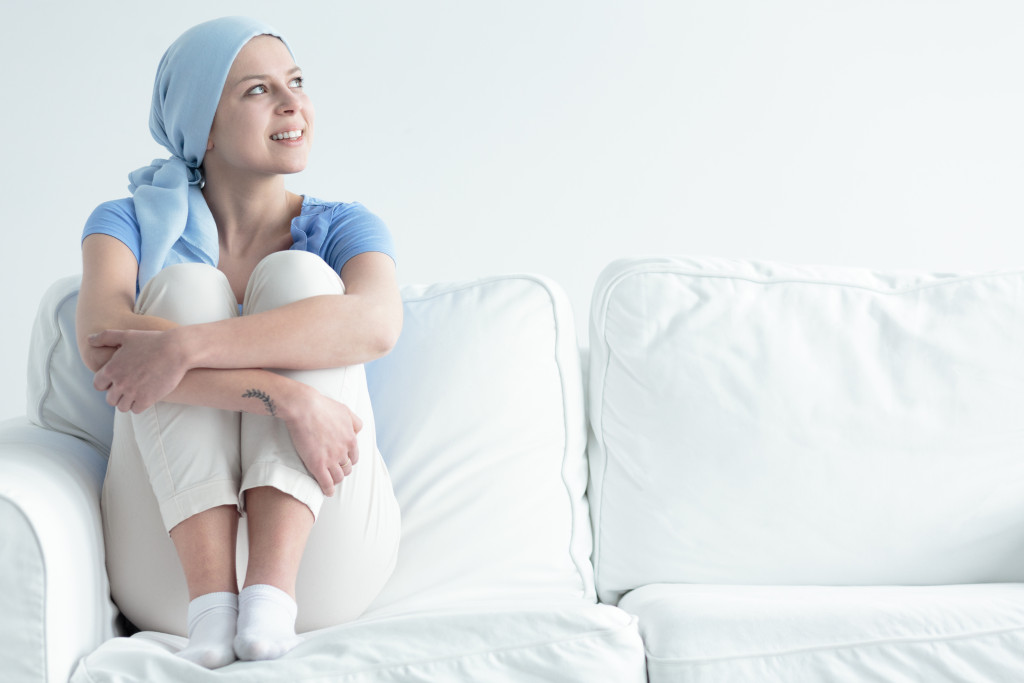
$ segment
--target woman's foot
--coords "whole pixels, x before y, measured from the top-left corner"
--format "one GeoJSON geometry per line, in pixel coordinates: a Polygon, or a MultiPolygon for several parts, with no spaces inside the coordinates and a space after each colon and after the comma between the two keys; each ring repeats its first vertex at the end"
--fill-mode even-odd
{"type": "Polygon", "coordinates": [[[187,646],[179,652],[178,656],[210,669],[222,667],[236,660],[233,644],[238,620],[238,595],[228,592],[216,592],[199,596],[190,602],[188,610],[188,629],[189,641],[187,646]]]}
{"type": "Polygon", "coordinates": [[[238,610],[237,634],[234,638],[234,651],[238,658],[244,660],[263,660],[276,659],[289,651],[303,640],[295,633],[295,621],[297,613],[297,606],[293,598],[286,592],[268,584],[256,584],[244,588],[239,595],[238,610]]]}

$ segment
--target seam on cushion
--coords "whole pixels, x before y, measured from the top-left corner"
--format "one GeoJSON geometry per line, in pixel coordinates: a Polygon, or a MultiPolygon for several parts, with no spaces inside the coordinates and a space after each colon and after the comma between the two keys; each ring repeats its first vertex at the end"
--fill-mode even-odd
{"type": "MultiPolygon", "coordinates": [[[[579,576],[581,583],[581,595],[586,596],[588,584],[585,571],[576,555],[573,543],[578,529],[576,506],[577,501],[573,498],[571,488],[566,477],[566,464],[569,457],[569,429],[568,418],[569,408],[567,398],[567,381],[559,357],[560,343],[562,339],[556,313],[557,301],[550,287],[544,282],[536,278],[529,278],[542,287],[547,295],[551,305],[550,309],[555,333],[554,360],[559,373],[560,387],[562,396],[563,412],[563,453],[560,474],[569,504],[571,524],[569,538],[569,556],[579,576]]],[[[586,485],[582,493],[586,498],[586,485]]],[[[587,464],[588,476],[589,480],[589,465],[587,464]]],[[[595,596],[596,594],[596,579],[595,581],[595,596]]],[[[584,424],[586,419],[584,414],[584,424]]]]}
{"type": "MultiPolygon", "coordinates": [[[[968,283],[978,280],[1015,277],[1020,278],[1024,273],[1020,271],[1011,271],[991,273],[983,273],[954,277],[935,282],[897,289],[886,290],[859,284],[808,278],[762,278],[724,273],[710,273],[683,268],[675,269],[663,266],[640,269],[635,266],[615,279],[614,284],[628,277],[652,274],[662,274],[679,275],[699,279],[723,279],[744,281],[764,285],[787,284],[806,284],[828,286],[863,290],[884,295],[899,295],[927,290],[952,284],[968,283]]],[[[866,273],[879,274],[885,272],[850,268],[845,270],[859,270],[866,273]]]]}
{"type": "Polygon", "coordinates": [[[1024,625],[1005,628],[943,636],[892,638],[813,647],[799,648],[777,652],[768,652],[719,657],[701,658],[683,658],[661,657],[653,655],[645,648],[647,659],[660,662],[701,665],[740,660],[777,658],[822,652],[848,650],[870,647],[884,647],[889,645],[912,644],[923,644],[992,637],[1017,632],[1024,632],[1024,625]]]}
{"type": "MultiPolygon", "coordinates": [[[[450,294],[510,280],[524,280],[536,283],[547,289],[547,285],[542,277],[527,273],[514,273],[510,274],[488,277],[462,283],[454,284],[439,291],[408,298],[403,298],[403,303],[422,302],[450,294]]],[[[437,285],[429,285],[432,287],[437,285]]]]}
{"type": "Polygon", "coordinates": [[[487,650],[429,659],[421,659],[394,664],[389,664],[347,672],[341,678],[331,677],[326,678],[320,674],[305,678],[292,680],[316,681],[321,680],[342,680],[355,676],[361,676],[371,673],[392,671],[429,664],[442,664],[448,662],[454,662],[525,650],[546,648],[584,640],[590,640],[598,636],[621,633],[631,629],[635,632],[637,623],[635,619],[631,619],[626,623],[616,627],[577,634],[556,640],[548,640],[487,650]]]}
{"type": "MultiPolygon", "coordinates": [[[[599,435],[597,429],[594,430],[595,442],[602,452],[601,475],[599,498],[601,504],[597,509],[597,515],[594,521],[594,526],[597,531],[594,535],[594,554],[595,590],[601,562],[601,549],[604,532],[604,527],[602,522],[603,514],[603,508],[606,499],[605,490],[608,478],[607,474],[609,459],[608,449],[604,443],[605,435],[604,420],[606,411],[604,410],[607,382],[607,377],[610,365],[610,347],[607,336],[607,313],[613,290],[625,276],[620,276],[604,287],[600,303],[600,322],[601,340],[603,345],[604,365],[602,369],[600,387],[601,399],[600,404],[599,435]]],[[[595,401],[590,401],[591,409],[595,408],[595,401]]],[[[591,352],[591,363],[593,363],[593,352],[591,352]]]]}
{"type": "Polygon", "coordinates": [[[32,533],[42,568],[42,580],[43,598],[40,612],[42,617],[40,621],[41,625],[40,641],[42,645],[42,667],[45,681],[49,680],[46,628],[46,610],[47,574],[46,559],[38,534],[31,520],[18,503],[6,496],[0,496],[1,499],[11,504],[12,508],[19,513],[32,533]]]}
{"type": "MultiPolygon", "coordinates": [[[[533,649],[546,648],[584,640],[591,640],[597,637],[631,632],[637,633],[637,618],[633,617],[624,623],[611,628],[599,629],[554,640],[537,641],[530,643],[434,658],[416,660],[368,667],[344,673],[340,677],[336,675],[313,674],[299,678],[291,675],[288,680],[297,681],[338,681],[380,672],[394,671],[424,665],[463,661],[493,655],[533,649]]],[[[84,673],[90,680],[94,680],[88,672],[85,658],[79,664],[78,670],[84,673]]]]}
{"type": "MultiPolygon", "coordinates": [[[[56,331],[55,337],[45,355],[44,369],[50,367],[58,345],[62,337],[59,322],[59,311],[70,298],[77,296],[79,289],[77,289],[61,298],[57,305],[53,307],[50,319],[56,331]]],[[[43,407],[52,390],[52,383],[49,372],[43,372],[45,379],[44,384],[45,388],[37,402],[35,413],[38,417],[41,426],[57,431],[44,416],[43,407]]]]}

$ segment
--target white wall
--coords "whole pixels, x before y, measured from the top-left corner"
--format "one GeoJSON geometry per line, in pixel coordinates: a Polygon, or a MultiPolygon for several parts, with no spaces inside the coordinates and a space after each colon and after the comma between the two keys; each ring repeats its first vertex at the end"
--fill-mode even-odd
{"type": "Polygon", "coordinates": [[[592,283],[604,263],[620,255],[694,253],[892,268],[939,270],[986,270],[1021,265],[1024,171],[1023,6],[1014,0],[723,0],[700,2],[673,0],[294,2],[179,0],[173,3],[89,2],[6,3],[0,26],[3,143],[0,271],[4,319],[0,345],[0,418],[23,413],[28,335],[38,299],[55,278],[80,271],[78,240],[83,221],[97,202],[126,194],[126,172],[165,154],[148,136],[147,115],[153,73],[164,48],[185,28],[213,16],[244,12],[273,22],[292,43],[318,110],[318,132],[312,166],[292,183],[293,189],[325,198],[362,201],[388,221],[398,241],[402,283],[465,279],[502,272],[533,271],[553,277],[569,291],[583,333],[592,283]]]}

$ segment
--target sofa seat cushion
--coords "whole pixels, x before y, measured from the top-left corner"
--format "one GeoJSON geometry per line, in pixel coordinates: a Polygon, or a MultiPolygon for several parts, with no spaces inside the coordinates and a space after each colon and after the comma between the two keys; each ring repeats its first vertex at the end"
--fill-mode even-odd
{"type": "Polygon", "coordinates": [[[335,681],[345,683],[504,681],[552,681],[590,683],[596,681],[645,682],[644,655],[635,618],[616,608],[577,600],[554,605],[524,605],[517,609],[454,610],[359,621],[305,634],[305,641],[279,660],[255,663],[237,662],[215,671],[207,671],[172,654],[185,645],[185,638],[147,632],[108,641],[81,662],[71,682],[82,683],[133,680],[160,683],[164,681],[219,682],[335,681]]]}
{"type": "Polygon", "coordinates": [[[638,616],[646,649],[651,683],[662,681],[687,682],[756,681],[760,683],[812,681],[889,681],[1018,681],[1024,668],[1024,584],[988,584],[937,586],[880,586],[858,587],[686,585],[654,584],[634,590],[621,598],[620,607],[638,616]]]}

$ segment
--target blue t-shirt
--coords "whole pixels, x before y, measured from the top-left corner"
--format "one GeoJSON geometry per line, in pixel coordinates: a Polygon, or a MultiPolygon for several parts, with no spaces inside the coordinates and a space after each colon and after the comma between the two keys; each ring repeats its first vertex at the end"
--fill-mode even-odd
{"type": "MultiPolygon", "coordinates": [[[[340,275],[342,268],[349,259],[361,253],[376,251],[395,259],[394,244],[389,231],[382,220],[359,203],[326,202],[304,195],[300,214],[291,221],[292,248],[316,253],[340,275]]],[[[131,197],[102,203],[95,209],[86,222],[82,239],[92,234],[105,234],[115,237],[131,249],[137,261],[140,259],[140,231],[131,197]]]]}

